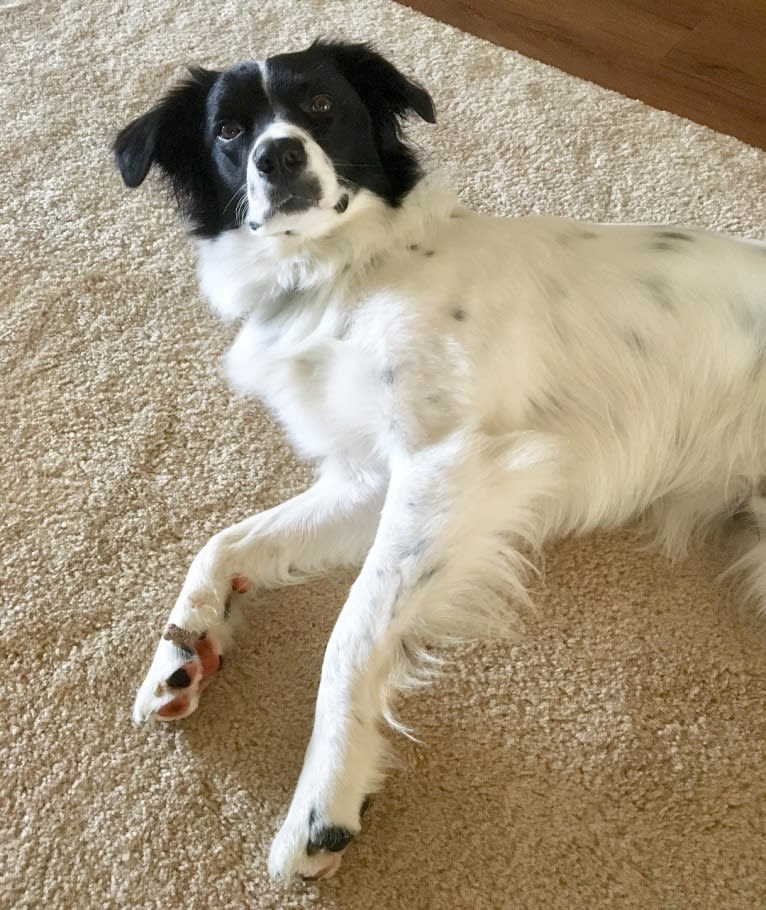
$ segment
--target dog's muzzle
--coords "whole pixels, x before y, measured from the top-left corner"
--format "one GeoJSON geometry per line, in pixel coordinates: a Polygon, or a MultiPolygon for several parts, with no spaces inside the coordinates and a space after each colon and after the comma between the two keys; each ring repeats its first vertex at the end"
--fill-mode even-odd
{"type": "Polygon", "coordinates": [[[305,170],[308,159],[305,148],[301,140],[293,137],[285,137],[268,140],[257,146],[253,154],[253,158],[256,170],[260,177],[268,183],[273,185],[288,184],[297,178],[305,170]]]}
{"type": "Polygon", "coordinates": [[[278,233],[302,233],[306,230],[315,230],[329,223],[327,219],[345,212],[350,202],[350,192],[340,187],[333,165],[325,153],[306,132],[291,124],[277,122],[264,132],[250,151],[247,172],[248,202],[248,225],[253,232],[258,231],[268,223],[274,221],[272,230],[278,233]]]}
{"type": "Polygon", "coordinates": [[[258,145],[253,152],[253,163],[260,182],[264,198],[267,204],[267,217],[277,214],[293,214],[301,212],[317,204],[321,198],[322,194],[320,183],[316,176],[308,170],[308,155],[301,139],[294,137],[280,137],[266,140],[258,145]]]}

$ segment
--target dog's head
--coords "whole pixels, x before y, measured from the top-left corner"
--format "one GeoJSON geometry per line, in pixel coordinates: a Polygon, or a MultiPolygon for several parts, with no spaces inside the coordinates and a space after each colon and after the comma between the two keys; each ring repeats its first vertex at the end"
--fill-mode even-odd
{"type": "Polygon", "coordinates": [[[221,72],[196,68],[148,112],[127,125],[116,138],[113,149],[123,179],[130,188],[141,184],[152,166],[156,164],[172,184],[177,200],[197,236],[213,237],[246,221],[252,230],[272,233],[330,221],[346,209],[354,194],[363,189],[396,206],[421,176],[416,156],[401,135],[400,120],[412,110],[429,123],[436,121],[430,95],[367,45],[319,41],[306,50],[237,65],[221,72]]]}

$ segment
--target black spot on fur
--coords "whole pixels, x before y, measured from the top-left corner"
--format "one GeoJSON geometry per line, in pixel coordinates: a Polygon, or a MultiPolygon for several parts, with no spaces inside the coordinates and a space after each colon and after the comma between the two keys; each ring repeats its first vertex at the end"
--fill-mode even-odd
{"type": "Polygon", "coordinates": [[[187,671],[183,668],[179,668],[170,676],[166,680],[167,684],[170,688],[179,689],[187,688],[191,684],[191,679],[187,671]]]}
{"type": "Polygon", "coordinates": [[[419,252],[421,247],[417,244],[411,244],[406,248],[411,252],[419,252]]]}
{"type": "Polygon", "coordinates": [[[313,856],[321,850],[326,850],[330,852],[338,852],[346,848],[354,836],[347,828],[339,826],[317,826],[316,821],[316,810],[312,809],[309,816],[309,839],[306,850],[308,856],[313,856]]]}
{"type": "Polygon", "coordinates": [[[598,237],[597,233],[593,231],[587,230],[580,230],[577,235],[578,239],[588,240],[595,239],[598,237]]]}
{"type": "Polygon", "coordinates": [[[443,564],[437,564],[422,573],[415,582],[413,587],[416,589],[421,587],[440,573],[444,569],[443,564]]]}
{"type": "Polygon", "coordinates": [[[386,385],[393,385],[395,378],[395,372],[393,368],[388,367],[383,370],[381,376],[382,382],[386,385]]]}
{"type": "Polygon", "coordinates": [[[647,357],[647,347],[645,339],[637,332],[633,330],[630,330],[625,333],[625,340],[628,346],[635,352],[644,357],[647,357]]]}
{"type": "Polygon", "coordinates": [[[669,240],[685,242],[694,242],[695,237],[687,232],[682,231],[665,230],[661,231],[658,231],[656,235],[660,240],[669,240]]]}
{"type": "Polygon", "coordinates": [[[434,256],[436,251],[432,250],[426,250],[424,251],[423,252],[423,256],[426,258],[430,258],[434,256]]]}
{"type": "Polygon", "coordinates": [[[650,248],[655,251],[670,252],[682,252],[689,244],[694,242],[694,238],[691,234],[681,231],[663,230],[655,232],[655,239],[651,244],[650,248]]]}
{"type": "Polygon", "coordinates": [[[451,314],[453,319],[457,321],[465,321],[467,317],[467,313],[462,307],[457,307],[453,309],[451,314]]]}
{"type": "Polygon", "coordinates": [[[560,400],[556,397],[552,395],[548,395],[541,401],[531,397],[529,400],[529,406],[534,416],[539,420],[543,420],[549,417],[562,414],[564,409],[560,400]]]}
{"type": "Polygon", "coordinates": [[[399,555],[401,560],[412,559],[421,555],[425,551],[427,544],[427,540],[422,539],[413,544],[408,544],[402,547],[399,555]]]}
{"type": "Polygon", "coordinates": [[[669,312],[675,312],[676,308],[675,304],[672,298],[671,291],[668,285],[663,281],[653,277],[643,279],[642,283],[651,296],[653,301],[661,308],[669,312]]]}
{"type": "Polygon", "coordinates": [[[548,410],[553,413],[560,414],[564,412],[564,403],[557,397],[552,395],[548,397],[548,410]]]}

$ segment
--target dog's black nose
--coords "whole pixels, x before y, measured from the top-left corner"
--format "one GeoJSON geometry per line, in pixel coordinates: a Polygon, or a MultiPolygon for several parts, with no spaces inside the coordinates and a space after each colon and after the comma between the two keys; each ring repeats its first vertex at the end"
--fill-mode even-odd
{"type": "Polygon", "coordinates": [[[254,162],[257,170],[263,177],[272,182],[282,178],[290,179],[300,173],[307,164],[307,156],[303,143],[298,139],[290,137],[269,140],[260,145],[254,153],[254,162]]]}

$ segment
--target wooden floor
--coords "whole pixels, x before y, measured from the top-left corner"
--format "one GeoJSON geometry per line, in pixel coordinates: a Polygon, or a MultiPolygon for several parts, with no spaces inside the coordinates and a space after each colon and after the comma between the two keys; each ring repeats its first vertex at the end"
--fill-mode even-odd
{"type": "Polygon", "coordinates": [[[766,149],[766,0],[399,0],[406,5],[456,27],[662,109],[669,110],[766,149]]]}

